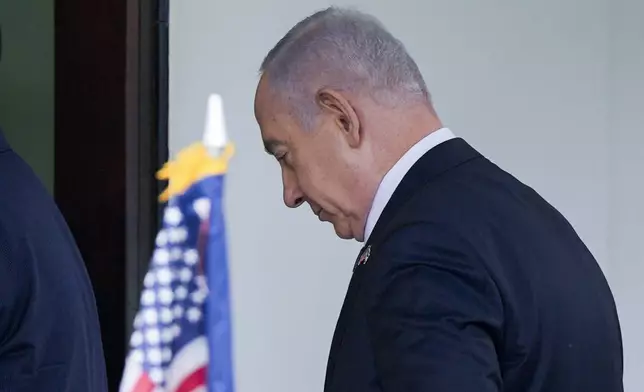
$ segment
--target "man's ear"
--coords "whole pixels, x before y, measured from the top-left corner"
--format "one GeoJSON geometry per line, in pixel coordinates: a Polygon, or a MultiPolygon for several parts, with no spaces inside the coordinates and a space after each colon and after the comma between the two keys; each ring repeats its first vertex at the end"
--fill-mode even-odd
{"type": "Polygon", "coordinates": [[[348,100],[341,94],[337,91],[329,89],[322,89],[317,92],[316,98],[317,103],[323,111],[334,116],[336,124],[341,131],[351,147],[359,147],[361,140],[361,129],[359,117],[356,111],[348,100]]]}

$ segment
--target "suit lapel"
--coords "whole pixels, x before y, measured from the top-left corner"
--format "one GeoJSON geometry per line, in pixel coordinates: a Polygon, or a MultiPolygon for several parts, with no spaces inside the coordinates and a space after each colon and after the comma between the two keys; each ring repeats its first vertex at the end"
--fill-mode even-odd
{"type": "Polygon", "coordinates": [[[398,212],[415,193],[424,187],[427,183],[452,169],[481,156],[477,151],[461,138],[454,138],[438,145],[427,152],[416,162],[403,178],[391,197],[380,216],[368,241],[367,245],[378,243],[383,235],[387,232],[386,228],[398,212]]]}
{"type": "Polygon", "coordinates": [[[358,302],[361,289],[366,279],[365,275],[368,270],[366,262],[370,255],[373,243],[377,247],[382,238],[387,232],[387,228],[402,206],[418,191],[431,180],[450,170],[481,155],[462,139],[456,138],[445,142],[428,151],[409,171],[396,189],[377,222],[373,232],[368,241],[361,250],[354,264],[354,270],[338,320],[332,341],[326,373],[325,391],[330,391],[333,386],[333,377],[338,357],[342,355],[341,350],[342,343],[353,312],[358,302]]]}
{"type": "Polygon", "coordinates": [[[331,386],[333,373],[338,355],[352,311],[354,309],[363,280],[364,274],[362,269],[358,268],[360,260],[364,255],[367,249],[366,245],[361,250],[354,263],[354,272],[351,278],[345,299],[338,319],[333,337],[326,371],[325,390],[328,390],[331,386]]]}

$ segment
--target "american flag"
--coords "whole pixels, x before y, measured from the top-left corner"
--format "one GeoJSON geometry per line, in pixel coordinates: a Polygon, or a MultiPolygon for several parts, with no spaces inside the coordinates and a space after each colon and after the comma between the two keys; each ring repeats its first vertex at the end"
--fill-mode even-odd
{"type": "Polygon", "coordinates": [[[159,232],[149,270],[145,276],[139,311],[135,317],[134,328],[130,341],[130,349],[121,385],[120,392],[233,392],[228,274],[222,208],[223,175],[206,177],[195,183],[184,192],[170,199],[165,209],[162,228],[159,232]]]}

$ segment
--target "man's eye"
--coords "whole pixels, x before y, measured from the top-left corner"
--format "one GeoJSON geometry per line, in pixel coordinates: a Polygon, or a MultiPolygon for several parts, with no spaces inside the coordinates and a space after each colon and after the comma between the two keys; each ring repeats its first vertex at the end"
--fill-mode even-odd
{"type": "Polygon", "coordinates": [[[284,162],[286,158],[287,154],[288,153],[284,153],[282,154],[276,155],[276,158],[278,162],[284,162]]]}

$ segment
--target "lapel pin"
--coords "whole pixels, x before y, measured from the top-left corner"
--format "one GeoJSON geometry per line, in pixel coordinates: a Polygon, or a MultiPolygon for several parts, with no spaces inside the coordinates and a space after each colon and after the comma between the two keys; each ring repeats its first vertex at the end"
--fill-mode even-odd
{"type": "Polygon", "coordinates": [[[370,245],[366,247],[366,248],[361,255],[358,261],[358,265],[361,265],[366,264],[370,256],[371,251],[371,247],[370,245]]]}

